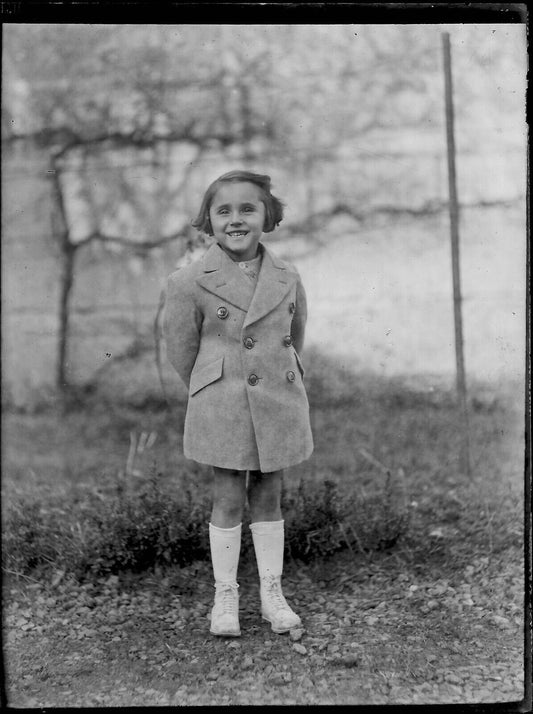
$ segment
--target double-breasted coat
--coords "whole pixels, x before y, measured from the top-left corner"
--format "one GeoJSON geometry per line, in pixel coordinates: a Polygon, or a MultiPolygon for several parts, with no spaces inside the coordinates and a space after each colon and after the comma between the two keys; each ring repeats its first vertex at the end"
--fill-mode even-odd
{"type": "Polygon", "coordinates": [[[201,259],[172,273],[168,279],[163,324],[168,359],[189,389],[184,431],[184,455],[190,459],[222,468],[270,472],[294,465],[309,457],[313,449],[308,400],[303,382],[304,371],[299,354],[302,349],[307,312],[305,292],[299,276],[293,267],[277,258],[260,243],[262,262],[256,286],[215,242],[201,259]]]}

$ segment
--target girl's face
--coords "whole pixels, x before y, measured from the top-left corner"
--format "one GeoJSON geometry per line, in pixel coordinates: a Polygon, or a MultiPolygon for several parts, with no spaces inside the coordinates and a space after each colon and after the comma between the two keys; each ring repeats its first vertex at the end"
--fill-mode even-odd
{"type": "Polygon", "coordinates": [[[243,261],[250,260],[256,257],[258,244],[263,232],[265,217],[265,206],[261,198],[260,189],[251,182],[228,182],[221,185],[215,194],[209,210],[209,217],[215,239],[234,261],[243,261]]]}

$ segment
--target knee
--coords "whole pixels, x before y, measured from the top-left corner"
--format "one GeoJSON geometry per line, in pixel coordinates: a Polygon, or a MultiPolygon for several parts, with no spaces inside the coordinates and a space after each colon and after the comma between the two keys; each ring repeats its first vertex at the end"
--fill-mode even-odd
{"type": "Polygon", "coordinates": [[[228,494],[220,494],[213,499],[213,511],[224,518],[225,521],[240,522],[242,518],[244,503],[243,498],[228,494]]]}
{"type": "Polygon", "coordinates": [[[257,489],[249,493],[249,498],[248,498],[250,507],[252,510],[273,511],[279,508],[280,502],[279,494],[270,490],[257,489]]]}
{"type": "Polygon", "coordinates": [[[215,514],[225,522],[240,522],[242,518],[246,492],[245,491],[245,475],[241,472],[215,469],[215,479],[213,497],[213,513],[215,514]]]}
{"type": "Polygon", "coordinates": [[[266,520],[276,520],[281,517],[280,505],[281,487],[280,480],[277,474],[273,475],[266,474],[262,475],[256,474],[251,480],[248,492],[248,498],[252,522],[266,520]]]}

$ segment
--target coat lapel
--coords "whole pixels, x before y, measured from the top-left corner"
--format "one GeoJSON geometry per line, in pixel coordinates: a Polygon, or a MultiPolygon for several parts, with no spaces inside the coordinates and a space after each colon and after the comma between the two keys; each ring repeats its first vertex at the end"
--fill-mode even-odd
{"type": "Polygon", "coordinates": [[[285,266],[263,246],[263,258],[256,288],[243,325],[245,327],[261,319],[278,305],[289,291],[297,279],[295,274],[287,270],[285,266]]]}
{"type": "Polygon", "coordinates": [[[243,278],[238,267],[217,244],[213,244],[204,255],[204,273],[197,278],[197,283],[205,289],[244,311],[248,311],[243,326],[249,325],[263,317],[276,307],[290,290],[297,278],[295,274],[287,270],[285,266],[261,244],[263,255],[262,263],[256,287],[252,297],[253,285],[243,278]]]}
{"type": "Polygon", "coordinates": [[[197,283],[210,292],[242,310],[247,311],[250,304],[251,294],[253,290],[253,285],[248,286],[242,275],[238,271],[240,270],[215,242],[208,250],[204,256],[204,274],[197,277],[197,283]]]}

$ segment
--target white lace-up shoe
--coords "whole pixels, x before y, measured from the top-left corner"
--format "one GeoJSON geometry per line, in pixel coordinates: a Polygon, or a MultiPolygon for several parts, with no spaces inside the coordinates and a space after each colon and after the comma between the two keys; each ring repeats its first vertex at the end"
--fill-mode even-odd
{"type": "Polygon", "coordinates": [[[239,605],[238,584],[228,583],[218,583],[215,585],[216,591],[214,605],[211,612],[211,623],[210,630],[211,634],[219,636],[240,636],[241,632],[239,622],[239,617],[238,613],[239,605]]]}
{"type": "Polygon", "coordinates": [[[262,615],[263,619],[271,623],[272,631],[278,634],[284,633],[301,626],[301,618],[291,609],[282,593],[280,577],[270,577],[261,579],[261,597],[262,615]]]}

